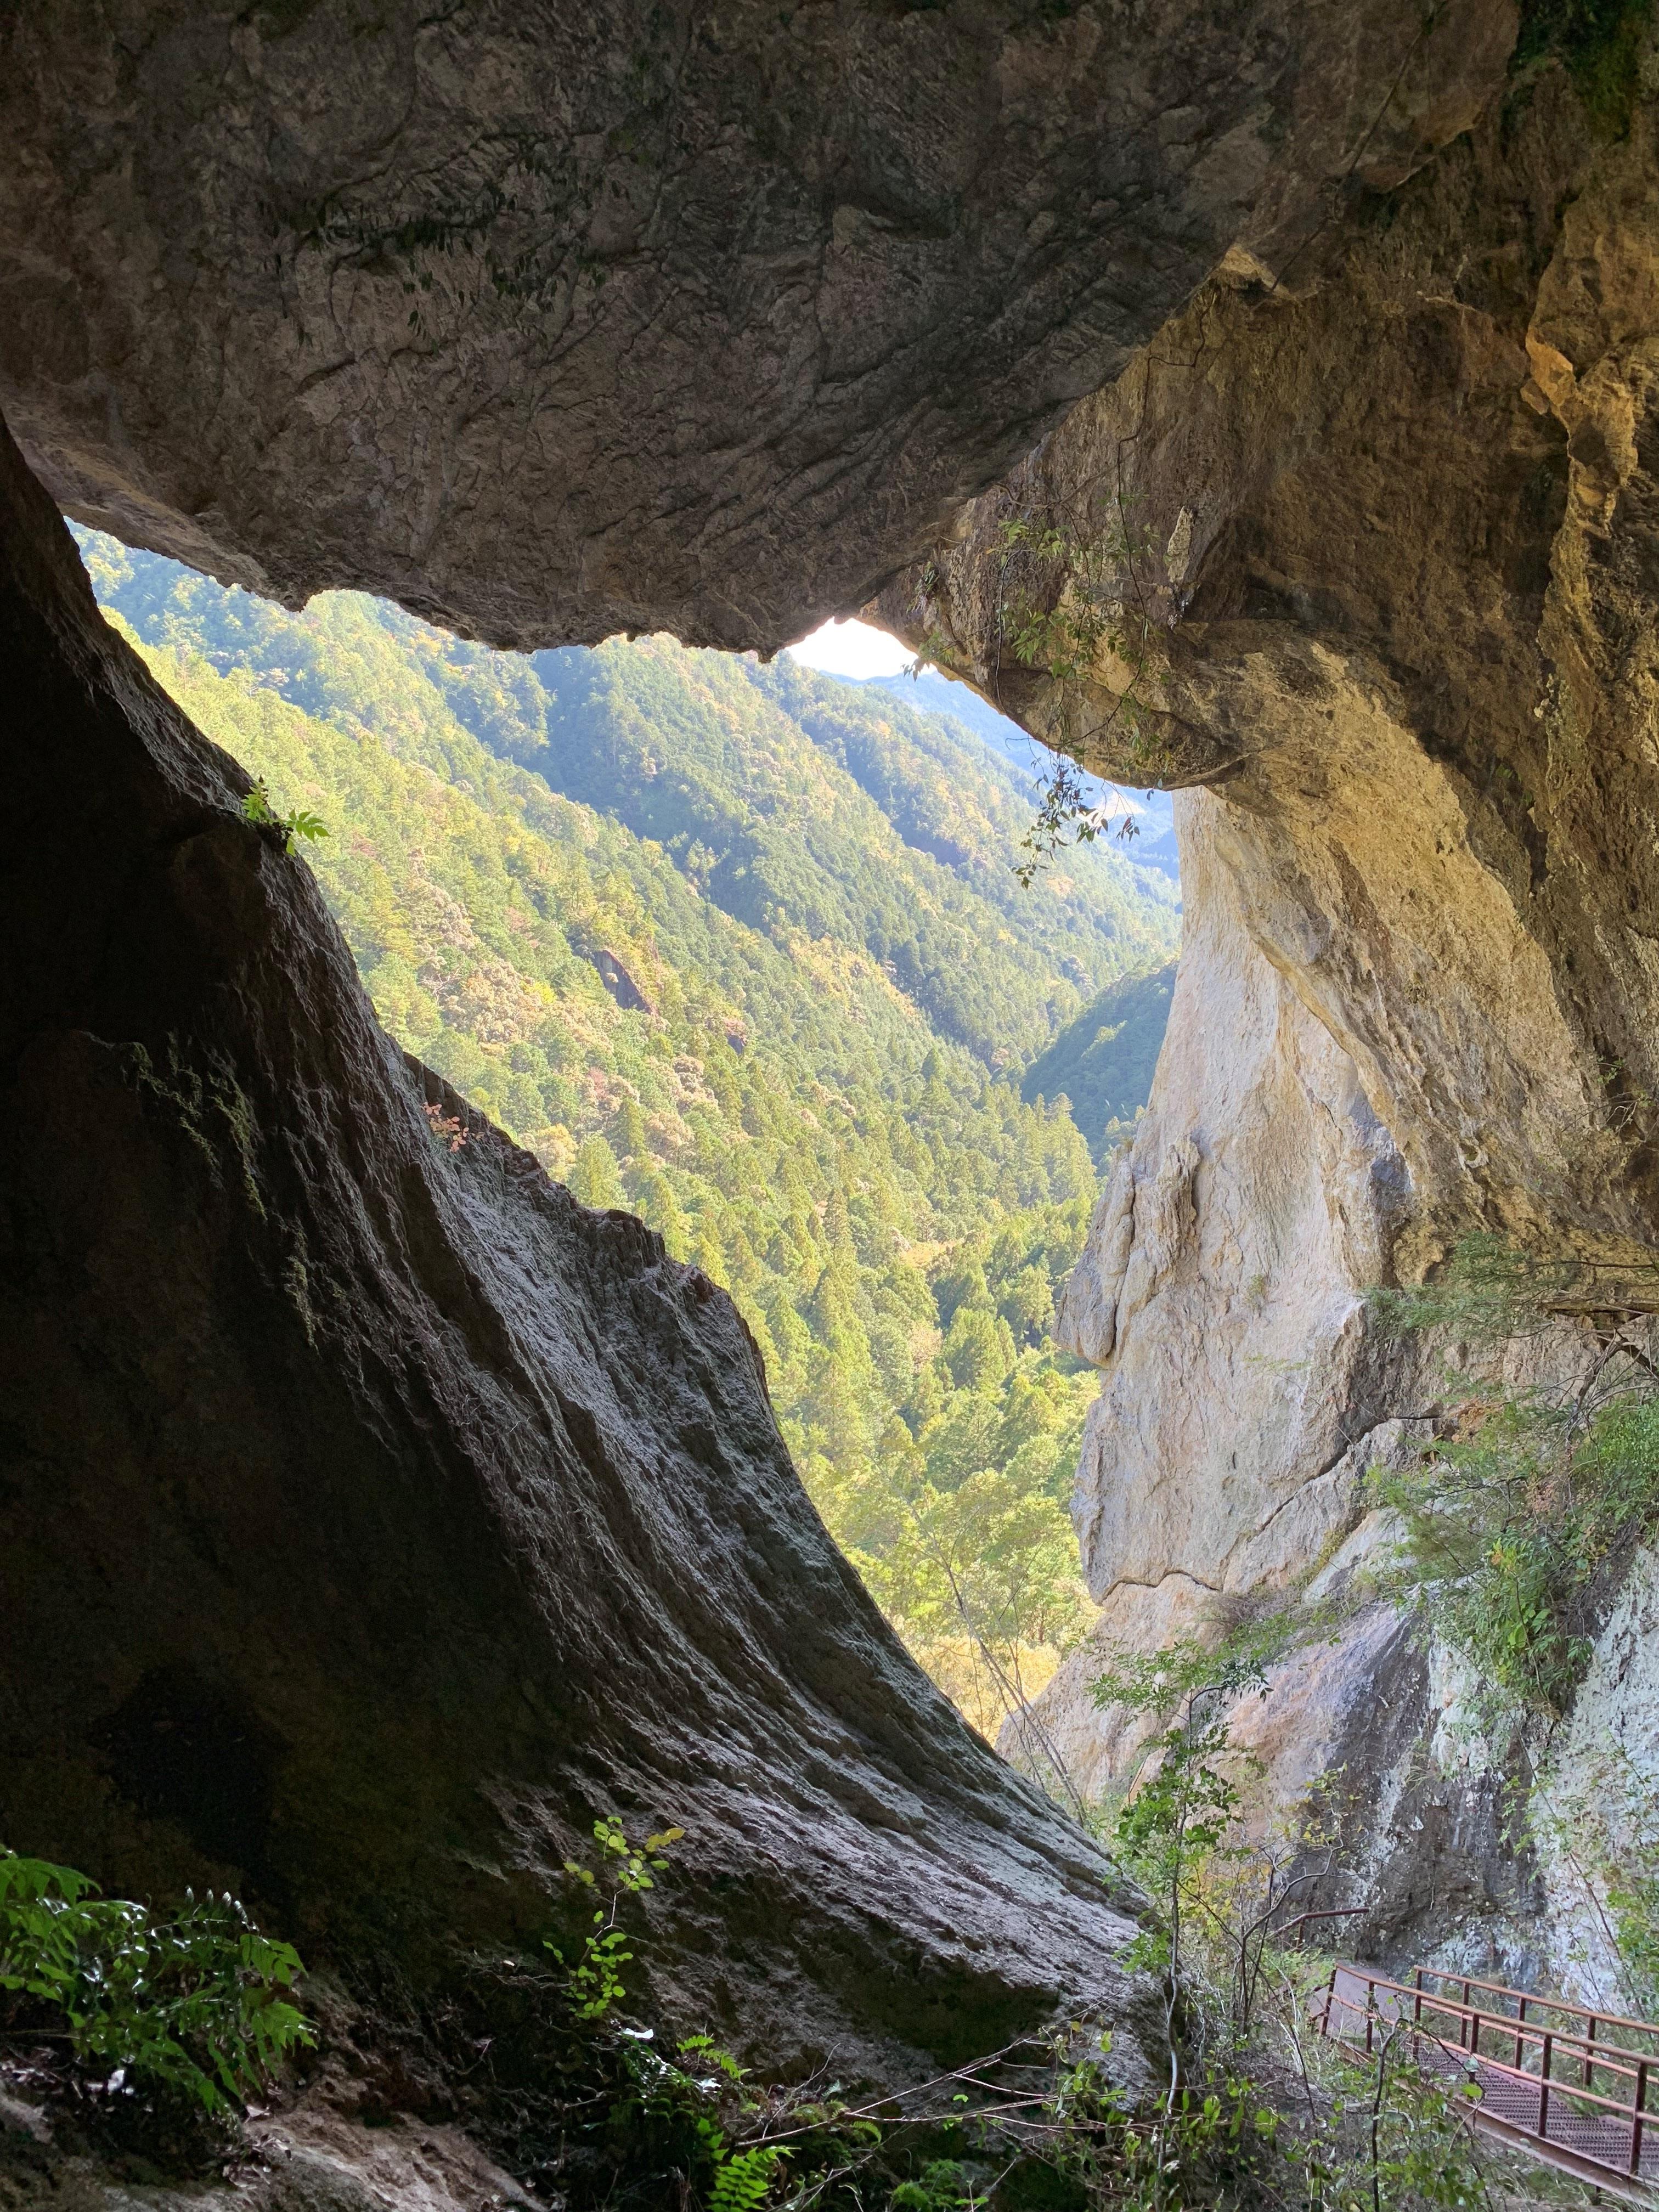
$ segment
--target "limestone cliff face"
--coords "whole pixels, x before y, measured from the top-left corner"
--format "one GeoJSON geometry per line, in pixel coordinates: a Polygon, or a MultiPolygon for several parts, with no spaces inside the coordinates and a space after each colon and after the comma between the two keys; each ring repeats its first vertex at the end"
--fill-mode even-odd
{"type": "Polygon", "coordinates": [[[1206,783],[1221,803],[1212,840],[1236,884],[1241,932],[1347,1057],[1410,1176],[1417,1255],[1454,1222],[1570,1232],[1613,1247],[1651,1230],[1655,883],[1650,441],[1656,254],[1650,118],[1643,111],[1626,143],[1593,151],[1563,80],[1545,78],[1521,112],[1470,134],[1342,241],[1301,296],[1220,280],[1111,387],[1087,404],[882,609],[1017,707],[1032,726],[1058,728],[1063,688],[1016,657],[1000,611],[1019,591],[1062,599],[1064,575],[1022,576],[1005,527],[1022,517],[1103,530],[1127,507],[1147,543],[1118,579],[1119,593],[1145,617],[1142,731],[1113,720],[1115,667],[1105,653],[1070,738],[1091,763],[1167,783],[1206,783]],[[1532,372],[1549,330],[1575,351],[1549,402],[1532,372]]]}
{"type": "MultiPolygon", "coordinates": [[[[1383,1267],[1408,1194],[1404,1164],[1364,1096],[1354,1065],[1249,938],[1226,848],[1228,808],[1207,793],[1177,799],[1187,929],[1166,1042],[1148,1109],[1113,1173],[1056,1326],[1060,1340],[1106,1371],[1088,1426],[1074,1508],[1085,1574],[1104,1607],[1101,1640],[1146,1650],[1193,1629],[1223,1601],[1287,1584],[1353,1524],[1364,1460],[1356,1449],[1383,1398],[1364,1328],[1363,1293],[1383,1267]]],[[[1090,1653],[1071,1662],[1047,1700],[1069,1765],[1091,1790],[1110,1778],[1112,1739],[1070,1693],[1099,1663],[1090,1653]]]]}
{"type": "Polygon", "coordinates": [[[463,8],[334,0],[248,8],[237,0],[78,0],[0,21],[0,400],[26,453],[62,506],[115,533],[291,601],[330,586],[361,586],[492,643],[532,647],[663,626],[695,642],[769,648],[867,596],[1175,312],[1230,251],[1283,267],[1355,178],[1387,185],[1469,121],[1498,88],[1514,31],[1513,0],[1449,0],[1425,22],[1383,0],[1306,9],[1281,0],[906,4],[728,0],[717,10],[649,0],[488,0],[463,8]]]}
{"type": "Polygon", "coordinates": [[[1654,1839],[1651,1796],[1644,1785],[1659,1768],[1659,1557],[1649,1547],[1637,1555],[1602,1630],[1569,1720],[1543,1761],[1540,1791],[1546,1816],[1540,1821],[1545,1943],[1584,2002],[1644,2017],[1645,1990],[1631,1986],[1627,1962],[1620,1957],[1607,1897],[1610,1870],[1621,1869],[1627,1880],[1643,1878],[1651,1863],[1654,1839]]]}
{"type": "MultiPolygon", "coordinates": [[[[1659,228],[1654,114],[1638,101],[1624,138],[1593,143],[1565,74],[1551,70],[1275,286],[1224,275],[880,604],[884,615],[1097,769],[1194,788],[1179,803],[1189,934],[1151,1109],[1106,1195],[1063,1308],[1062,1333],[1104,1373],[1079,1478],[1075,1516],[1106,1642],[1142,1648],[1326,1566],[1340,1578],[1374,1541],[1358,1487],[1367,1463],[1412,1448],[1413,1375],[1368,1333],[1362,1294],[1378,1280],[1413,1278],[1471,1227],[1618,1263],[1644,1256],[1655,1238],[1659,957],[1659,228]],[[1094,590],[1116,629],[1079,681],[1018,651],[1018,628],[1094,590]],[[1115,546],[1105,585],[1076,551],[1115,546]]],[[[1323,1765],[1346,1766],[1372,1838],[1372,1954],[1445,1937],[1461,1910],[1534,1927],[1546,1900],[1500,1847],[1494,1777],[1445,1747],[1436,1667],[1375,1610],[1332,1653],[1310,1657],[1248,1723],[1290,1796],[1323,1765]]],[[[1047,1731],[1087,1782],[1121,1771],[1128,1747],[1085,1698],[1098,1648],[1065,1668],[1042,1701],[1047,1731]]]]}

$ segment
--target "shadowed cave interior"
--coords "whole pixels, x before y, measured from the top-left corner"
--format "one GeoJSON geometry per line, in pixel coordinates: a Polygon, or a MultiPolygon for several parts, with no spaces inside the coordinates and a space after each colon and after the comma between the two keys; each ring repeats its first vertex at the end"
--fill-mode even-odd
{"type": "MultiPolygon", "coordinates": [[[[1088,1693],[1109,1650],[1152,1652],[1224,1611],[1340,1599],[1340,1632],[1307,1644],[1239,1724],[1287,1803],[1322,1773],[1346,1773],[1355,1955],[1559,1975],[1586,1907],[1567,1863],[1506,1833],[1503,1799],[1541,1739],[1448,1749],[1443,1654],[1356,1577],[1381,1546],[1370,1470],[1417,1466],[1430,1356],[1376,1325],[1375,1289],[1437,1280],[1474,1234],[1594,1281],[1504,1377],[1575,1376],[1650,1308],[1655,1148],[1655,70],[1650,24],[1458,1],[1418,24],[1378,6],[760,10],[257,9],[132,3],[8,21],[0,191],[0,592],[9,737],[0,1352],[0,1838],[137,1898],[233,1887],[305,1952],[331,2042],[289,2124],[305,2174],[250,2181],[260,2204],[483,2203],[556,2038],[513,1981],[599,1815],[683,1826],[639,1990],[653,2018],[712,2025],[748,2063],[903,2084],[1078,2014],[1109,2021],[1128,2089],[1163,2078],[1164,2007],[1133,1944],[1145,1905],[1064,1809],[969,1730],[910,1660],[807,1501],[773,1416],[762,1356],[732,1299],[626,1213],[590,1210],[382,1030],[306,865],[246,811],[248,775],[191,725],[99,612],[63,515],[290,603],[349,586],[468,636],[529,650],[643,630],[769,653],[822,616],[861,609],[1091,774],[1177,790],[1184,951],[1148,1109],[1115,1159],[1054,1335],[1102,1373],[1073,1508],[1098,1626],[1035,1708],[1091,1799],[1121,1784],[1135,1748],[1088,1693]],[[427,2116],[432,2172],[368,2142],[351,2114],[427,2116]]],[[[1652,1751],[1642,1530],[1607,1565],[1576,1696],[1544,1733],[1568,1764],[1609,1734],[1638,1765],[1652,1751]]],[[[18,2206],[116,2202],[100,2154],[34,2148],[1,2184],[18,2206]]]]}

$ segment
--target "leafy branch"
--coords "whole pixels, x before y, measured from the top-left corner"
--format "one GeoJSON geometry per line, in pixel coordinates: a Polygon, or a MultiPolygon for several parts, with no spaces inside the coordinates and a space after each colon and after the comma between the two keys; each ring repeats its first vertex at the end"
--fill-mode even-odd
{"type": "Polygon", "coordinates": [[[247,2100],[288,2051],[314,2043],[313,2031],[291,1996],[302,1968],[294,1948],[262,1934],[233,1896],[187,1897],[183,1909],[167,1918],[134,1901],[102,1898],[87,1876],[72,1869],[0,1850],[0,1988],[42,2008],[36,2020],[8,2032],[66,2040],[76,2061],[135,2072],[173,2087],[207,2112],[219,2112],[247,2100]]]}
{"type": "Polygon", "coordinates": [[[1038,813],[1022,843],[1027,855],[1015,872],[1025,888],[1065,843],[1092,842],[1105,826],[1105,816],[1089,804],[1080,764],[1115,749],[1127,756],[1136,775],[1152,780],[1169,766],[1153,737],[1140,687],[1152,659],[1155,612],[1139,569],[1152,547],[1146,533],[1131,526],[1121,488],[1111,499],[1103,521],[1083,514],[1024,514],[1004,520],[994,640],[998,678],[1004,653],[1047,678],[1044,738],[1055,757],[1041,782],[1038,813]],[[1103,714],[1097,708],[1105,665],[1115,663],[1123,673],[1103,714]]]}
{"type": "Polygon", "coordinates": [[[1652,1269],[1526,1255],[1489,1236],[1466,1240],[1437,1284],[1372,1293],[1372,1309],[1393,1334],[1432,1333],[1468,1357],[1577,1330],[1589,1334],[1584,1355],[1570,1352],[1568,1378],[1519,1392],[1449,1368],[1437,1437],[1410,1464],[1371,1476],[1373,1498],[1401,1516],[1401,1540],[1385,1581],[1401,1597],[1423,1607],[1430,1621],[1471,1661],[1494,1719],[1503,1706],[1553,1723],[1566,1714],[1589,1658],[1605,1575],[1659,1519],[1659,1352],[1652,1269]]]}

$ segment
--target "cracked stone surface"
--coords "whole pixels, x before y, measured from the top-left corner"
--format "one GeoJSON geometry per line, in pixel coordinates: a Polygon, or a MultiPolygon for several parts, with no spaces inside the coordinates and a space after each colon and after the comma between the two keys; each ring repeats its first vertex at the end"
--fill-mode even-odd
{"type": "Polygon", "coordinates": [[[1429,28],[1384,0],[1308,9],[1263,0],[1219,11],[1201,0],[964,1],[948,8],[723,0],[716,9],[637,0],[228,5],[228,0],[72,0],[0,24],[0,407],[47,489],[77,518],[292,603],[331,586],[366,587],[462,633],[526,647],[665,627],[690,641],[767,649],[868,597],[1075,402],[1108,380],[1223,258],[1279,270],[1359,184],[1389,185],[1470,120],[1498,85],[1515,28],[1511,0],[1449,0],[1429,28]]]}

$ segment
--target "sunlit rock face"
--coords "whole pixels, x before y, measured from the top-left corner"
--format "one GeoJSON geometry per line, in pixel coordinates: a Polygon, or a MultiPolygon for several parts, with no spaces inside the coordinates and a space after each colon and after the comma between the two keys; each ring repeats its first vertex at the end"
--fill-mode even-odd
{"type": "Polygon", "coordinates": [[[80,519],[294,603],[327,586],[361,586],[493,643],[537,646],[659,626],[696,642],[769,648],[869,595],[1081,397],[1109,380],[1224,258],[1277,273],[1358,185],[1392,185],[1496,92],[1515,29],[1511,0],[1457,0],[1424,24],[1385,0],[1328,6],[983,0],[944,8],[732,0],[715,11],[648,0],[488,0],[460,9],[334,0],[250,9],[222,0],[82,0],[6,12],[0,45],[0,404],[47,488],[80,519]]]}
{"type": "Polygon", "coordinates": [[[1404,1164],[1364,1094],[1354,1065],[1260,951],[1243,927],[1237,878],[1224,858],[1227,808],[1207,793],[1177,799],[1187,930],[1167,1040],[1148,1110],[1115,1167],[1056,1326],[1060,1341],[1105,1370],[1090,1419],[1073,1508],[1085,1573],[1105,1609],[1096,1644],[1068,1664],[1044,1704],[1068,1765],[1092,1796],[1112,1778],[1121,1735],[1079,1695],[1107,1645],[1151,1650],[1200,1627],[1227,1603],[1290,1583],[1355,1523],[1364,1462],[1352,1448],[1379,1417],[1383,1392],[1364,1321],[1364,1288],[1377,1279],[1407,1194],[1404,1164]]]}
{"type": "MultiPolygon", "coordinates": [[[[1104,1376],[1079,1478],[1075,1516],[1103,1629],[1041,1701],[1044,1728],[1090,1783],[1121,1778],[1135,1743],[1085,1692],[1109,1646],[1146,1650],[1376,1551],[1360,1483],[1367,1465],[1411,1448],[1420,1386],[1404,1355],[1376,1340],[1364,1295],[1377,1281],[1415,1278],[1469,1230],[1495,1231],[1534,1249],[1638,1263],[1655,1241],[1659,987],[1659,258],[1654,112],[1637,97],[1625,136],[1593,140],[1565,75],[1551,70],[1275,289],[1230,270],[879,602],[883,614],[1103,773],[1200,788],[1180,802],[1188,936],[1152,1108],[1105,1195],[1060,1326],[1104,1376]],[[1066,558],[1036,557],[1036,532],[1119,548],[1091,573],[1119,627],[1080,679],[1055,680],[1015,632],[1065,599],[1066,558]]],[[[1496,1779],[1447,1747],[1433,1660],[1370,1614],[1239,1722],[1265,1748],[1287,1801],[1323,1765],[1346,1768],[1370,1850],[1377,1912],[1350,1936],[1382,1953],[1448,1936],[1448,1899],[1503,1927],[1505,1959],[1542,1906],[1502,1848],[1496,1779]]]]}
{"type": "Polygon", "coordinates": [[[1599,1636],[1571,1715],[1543,1761],[1539,1857],[1547,1909],[1547,1948],[1565,1969],[1565,1983],[1581,2002],[1645,2018],[1651,1992],[1614,1939],[1620,1913],[1607,1893],[1650,1877],[1654,1843],[1650,1778],[1659,1768],[1659,1555],[1648,1547],[1638,1553],[1599,1636]]]}
{"type": "Polygon", "coordinates": [[[1112,714],[1124,666],[1104,650],[1073,732],[1092,765],[1165,783],[1206,783],[1218,803],[1212,842],[1237,884],[1238,929],[1343,1053],[1411,1178],[1413,1254],[1426,1258],[1455,1224],[1638,1242],[1650,1235],[1655,1209],[1656,791],[1651,352],[1657,326],[1651,112],[1639,108],[1624,143],[1592,149],[1564,79],[1547,76],[1522,110],[1462,139],[1346,239],[1298,297],[1221,279],[1112,386],[1091,400],[881,605],[1042,727],[1055,720],[1060,689],[1016,653],[998,606],[1060,584],[1009,555],[1008,524],[1056,517],[1076,534],[1133,513],[1141,548],[1117,580],[1124,603],[1145,609],[1140,727],[1112,714]]]}

